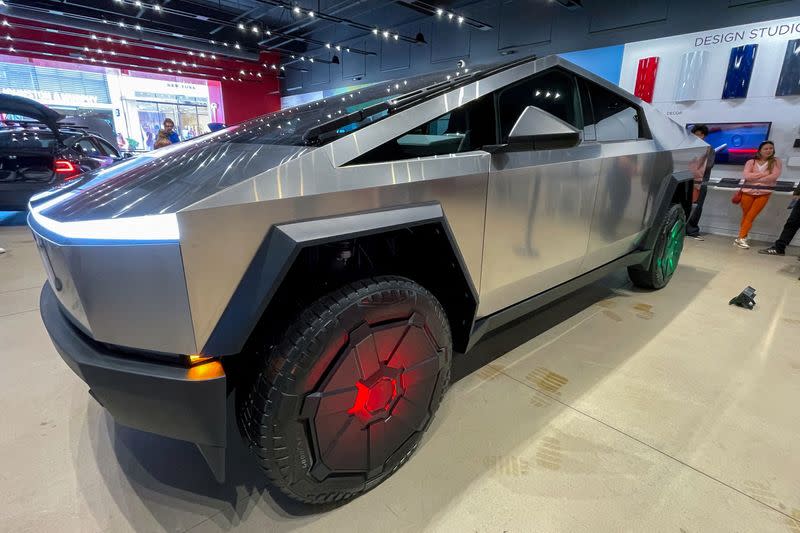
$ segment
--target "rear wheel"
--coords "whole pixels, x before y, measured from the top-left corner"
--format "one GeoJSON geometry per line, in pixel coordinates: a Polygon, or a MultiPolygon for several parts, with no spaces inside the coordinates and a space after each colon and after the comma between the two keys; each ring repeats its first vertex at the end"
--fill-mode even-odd
{"type": "Polygon", "coordinates": [[[677,268],[683,247],[686,224],[686,216],[682,206],[675,204],[670,207],[658,228],[658,236],[654,247],[653,254],[649,267],[636,266],[628,268],[629,277],[637,287],[652,289],[660,289],[667,285],[677,268]]]}
{"type": "Polygon", "coordinates": [[[443,308],[432,294],[411,280],[395,277],[383,277],[352,283],[310,305],[271,352],[260,356],[261,368],[237,407],[240,424],[252,450],[273,484],[290,497],[308,503],[325,503],[350,499],[379,484],[403,464],[413,452],[438,407],[449,382],[452,345],[450,330],[443,308]]]}

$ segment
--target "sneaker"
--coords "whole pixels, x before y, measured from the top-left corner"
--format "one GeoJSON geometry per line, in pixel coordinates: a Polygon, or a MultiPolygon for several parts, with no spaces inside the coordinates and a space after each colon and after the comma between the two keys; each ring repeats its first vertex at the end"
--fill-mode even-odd
{"type": "Polygon", "coordinates": [[[771,255],[776,255],[781,256],[785,255],[785,252],[779,250],[773,246],[766,249],[759,250],[758,254],[771,255]]]}
{"type": "Polygon", "coordinates": [[[698,241],[704,241],[705,239],[701,235],[697,234],[698,235],[687,235],[688,237],[698,241]]]}
{"type": "Polygon", "coordinates": [[[738,238],[734,240],[734,244],[739,247],[743,249],[749,249],[750,247],[746,239],[738,238]]]}
{"type": "Polygon", "coordinates": [[[0,248],[0,254],[2,254],[6,253],[6,250],[4,248],[0,248]]]}

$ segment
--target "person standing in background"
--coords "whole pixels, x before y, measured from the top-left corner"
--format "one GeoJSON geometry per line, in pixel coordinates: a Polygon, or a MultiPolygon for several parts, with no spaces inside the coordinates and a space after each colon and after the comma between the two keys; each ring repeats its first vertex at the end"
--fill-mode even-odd
{"type": "Polygon", "coordinates": [[[779,237],[771,247],[765,249],[759,250],[759,254],[772,255],[777,255],[781,256],[785,255],[785,249],[791,242],[800,228],[800,182],[795,189],[792,203],[790,205],[791,211],[789,216],[779,237]]]}
{"type": "MultiPolygon", "coordinates": [[[[709,147],[705,170],[699,182],[695,179],[694,189],[698,192],[696,201],[692,202],[695,204],[687,222],[686,231],[687,236],[701,241],[705,239],[700,234],[699,223],[702,213],[703,205],[705,201],[707,193],[707,184],[710,178],[710,173],[715,161],[716,154],[713,148],[709,147]]],[[[691,128],[691,133],[703,140],[708,136],[709,131],[707,126],[703,124],[696,124],[691,128]]]]}
{"type": "Polygon", "coordinates": [[[766,205],[772,193],[772,189],[775,185],[782,172],[782,163],[775,155],[775,147],[773,142],[765,141],[760,144],[755,158],[750,160],[746,164],[743,172],[744,178],[744,183],[741,189],[741,200],[742,218],[738,238],[733,242],[736,246],[746,249],[750,247],[747,241],[749,232],[756,218],[766,205]]]}
{"type": "Polygon", "coordinates": [[[171,144],[174,144],[180,142],[180,137],[175,130],[175,126],[174,121],[170,118],[165,118],[163,125],[163,130],[166,134],[171,144]]]}

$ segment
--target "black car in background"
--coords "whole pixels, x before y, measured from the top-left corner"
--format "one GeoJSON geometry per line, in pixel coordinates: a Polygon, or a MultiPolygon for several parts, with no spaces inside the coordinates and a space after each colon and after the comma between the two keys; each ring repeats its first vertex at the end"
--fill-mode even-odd
{"type": "Polygon", "coordinates": [[[30,99],[6,94],[0,94],[0,113],[30,118],[30,121],[0,120],[0,211],[22,211],[27,209],[28,200],[35,194],[75,178],[83,172],[111,165],[123,158],[118,149],[101,137],[82,128],[60,122],[63,117],[57,112],[30,99]]]}

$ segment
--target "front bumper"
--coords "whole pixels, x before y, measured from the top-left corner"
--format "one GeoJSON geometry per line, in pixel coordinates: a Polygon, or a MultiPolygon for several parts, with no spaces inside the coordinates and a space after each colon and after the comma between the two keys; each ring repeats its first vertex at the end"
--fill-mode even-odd
{"type": "Polygon", "coordinates": [[[40,296],[40,310],[44,324],[58,352],[70,368],[89,386],[91,395],[107,409],[118,423],[147,432],[196,443],[199,447],[216,477],[221,481],[224,477],[224,448],[226,444],[227,409],[226,404],[226,374],[199,372],[175,365],[125,356],[91,339],[76,328],[64,314],[49,283],[45,283],[40,296]]]}

